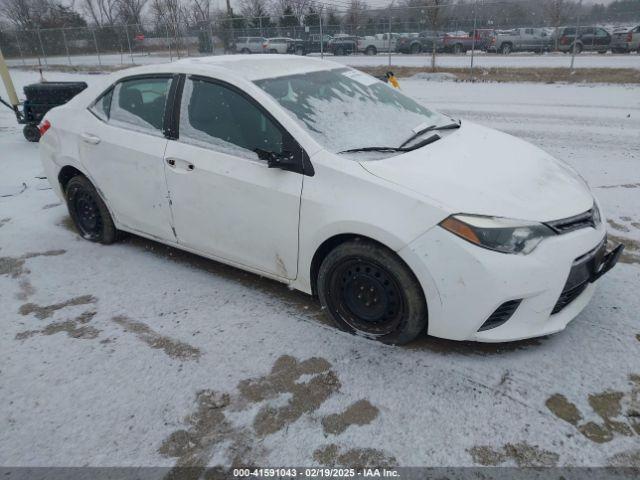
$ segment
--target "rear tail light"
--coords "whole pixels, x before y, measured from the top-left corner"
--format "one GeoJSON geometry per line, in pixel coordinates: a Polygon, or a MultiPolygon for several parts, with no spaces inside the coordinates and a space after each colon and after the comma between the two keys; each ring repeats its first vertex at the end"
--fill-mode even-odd
{"type": "Polygon", "coordinates": [[[568,44],[568,38],[564,36],[560,38],[560,42],[563,46],[564,45],[568,44]]]}
{"type": "Polygon", "coordinates": [[[38,128],[40,135],[41,136],[42,136],[50,129],[51,125],[52,124],[48,121],[50,120],[44,120],[38,127],[38,128]]]}
{"type": "Polygon", "coordinates": [[[266,42],[262,44],[263,49],[266,49],[268,45],[266,42]]]}
{"type": "Polygon", "coordinates": [[[496,39],[497,38],[493,37],[491,39],[491,45],[495,45],[496,43],[496,39]]]}
{"type": "Polygon", "coordinates": [[[633,34],[632,32],[628,32],[626,38],[626,42],[632,42],[633,38],[633,34]]]}

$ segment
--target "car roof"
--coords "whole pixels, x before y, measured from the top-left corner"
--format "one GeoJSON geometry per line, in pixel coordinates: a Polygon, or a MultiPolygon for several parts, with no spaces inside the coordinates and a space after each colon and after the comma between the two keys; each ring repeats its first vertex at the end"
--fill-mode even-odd
{"type": "Polygon", "coordinates": [[[189,73],[207,75],[222,71],[238,76],[248,81],[252,81],[267,78],[341,68],[346,68],[343,64],[311,57],[295,56],[286,56],[274,54],[264,54],[262,55],[223,55],[182,59],[171,63],[143,66],[120,71],[120,77],[139,74],[160,73],[189,73]]]}

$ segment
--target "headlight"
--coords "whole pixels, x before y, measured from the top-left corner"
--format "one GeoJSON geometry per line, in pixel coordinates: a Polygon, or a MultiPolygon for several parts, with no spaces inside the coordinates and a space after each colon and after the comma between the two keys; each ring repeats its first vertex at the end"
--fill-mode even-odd
{"type": "Polygon", "coordinates": [[[601,214],[598,206],[595,200],[593,205],[592,212],[592,216],[595,228],[596,227],[597,227],[601,224],[602,220],[601,214]]]}
{"type": "Polygon", "coordinates": [[[534,250],[544,238],[555,235],[551,229],[541,223],[516,220],[498,217],[457,214],[447,218],[440,223],[443,228],[472,243],[482,247],[504,253],[514,253],[527,254],[534,250]]]}

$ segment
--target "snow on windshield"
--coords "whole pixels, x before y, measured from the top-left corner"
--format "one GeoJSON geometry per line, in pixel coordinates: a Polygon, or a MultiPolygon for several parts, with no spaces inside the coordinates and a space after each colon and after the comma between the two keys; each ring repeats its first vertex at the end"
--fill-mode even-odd
{"type": "Polygon", "coordinates": [[[441,115],[428,109],[384,83],[364,73],[346,68],[259,80],[255,83],[274,98],[300,122],[323,147],[335,153],[345,150],[366,147],[397,147],[413,134],[412,129],[421,124],[439,124],[446,120],[441,115]]]}

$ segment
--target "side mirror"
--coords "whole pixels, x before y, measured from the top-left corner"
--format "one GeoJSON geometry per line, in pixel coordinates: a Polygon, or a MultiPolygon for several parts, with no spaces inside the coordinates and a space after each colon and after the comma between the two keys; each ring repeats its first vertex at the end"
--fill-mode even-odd
{"type": "Polygon", "coordinates": [[[254,149],[259,158],[266,161],[269,168],[277,168],[288,171],[302,173],[302,167],[299,160],[297,160],[292,152],[284,151],[281,153],[273,152],[260,149],[254,149]]]}

